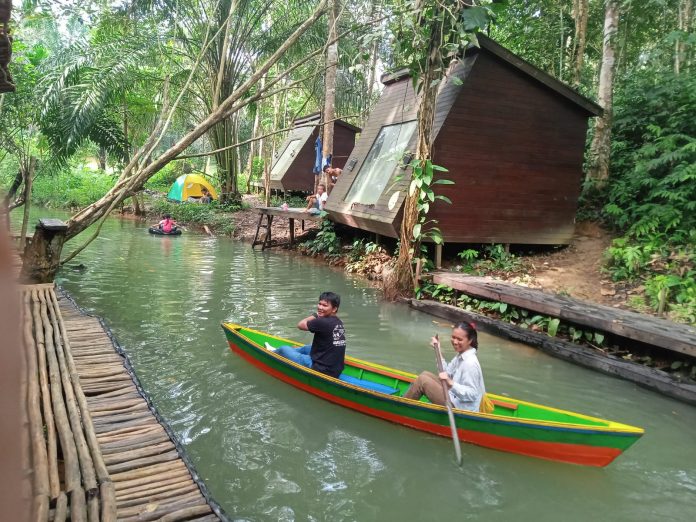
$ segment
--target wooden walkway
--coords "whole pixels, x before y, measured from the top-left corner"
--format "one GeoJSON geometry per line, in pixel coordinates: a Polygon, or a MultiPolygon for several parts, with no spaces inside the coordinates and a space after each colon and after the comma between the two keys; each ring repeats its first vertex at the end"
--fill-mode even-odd
{"type": "MultiPolygon", "coordinates": [[[[112,521],[220,521],[163,426],[151,411],[99,320],[81,313],[67,298],[57,298],[52,285],[23,286],[23,321],[29,373],[27,380],[35,502],[33,520],[112,521]]],[[[215,510],[224,518],[224,514],[215,504],[215,510]]]]}
{"type": "Polygon", "coordinates": [[[433,272],[433,283],[446,285],[468,295],[484,299],[502,302],[561,319],[579,325],[586,326],[622,337],[656,346],[696,358],[696,328],[687,325],[675,323],[655,317],[578,300],[483,277],[472,277],[457,272],[433,272]]]}
{"type": "Polygon", "coordinates": [[[252,249],[257,245],[262,244],[262,250],[279,245],[272,238],[272,224],[275,217],[287,218],[289,222],[289,247],[293,246],[295,238],[295,220],[300,220],[302,229],[304,232],[304,221],[321,221],[323,218],[318,214],[312,214],[302,209],[292,208],[285,210],[275,207],[258,207],[259,219],[256,232],[252,244],[252,249]],[[263,228],[266,232],[261,232],[263,228]]]}

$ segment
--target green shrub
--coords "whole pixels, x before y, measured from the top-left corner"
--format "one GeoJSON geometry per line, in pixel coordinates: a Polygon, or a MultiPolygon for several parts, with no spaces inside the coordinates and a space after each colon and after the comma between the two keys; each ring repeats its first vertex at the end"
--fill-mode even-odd
{"type": "Polygon", "coordinates": [[[171,186],[178,177],[183,174],[183,164],[180,162],[173,162],[168,164],[147,181],[145,185],[146,188],[154,191],[168,193],[171,187],[171,186]]]}
{"type": "Polygon", "coordinates": [[[617,94],[612,147],[612,174],[604,212],[610,223],[630,237],[639,240],[653,236],[659,231],[669,243],[682,244],[687,240],[688,233],[696,228],[696,117],[696,75],[663,73],[657,78],[644,71],[631,76],[624,89],[617,94]]]}
{"type": "Polygon", "coordinates": [[[169,214],[177,221],[183,224],[211,224],[215,219],[215,211],[213,205],[190,203],[175,203],[162,199],[157,199],[153,204],[152,211],[159,215],[169,214]]]}
{"type": "Polygon", "coordinates": [[[320,224],[319,231],[314,239],[306,241],[302,245],[308,253],[313,255],[324,254],[328,257],[336,257],[340,256],[340,241],[335,231],[333,222],[327,219],[323,219],[320,224]]]}
{"type": "Polygon", "coordinates": [[[62,171],[52,175],[41,175],[34,180],[32,192],[32,200],[34,204],[47,207],[68,208],[82,208],[96,201],[105,195],[114,185],[117,177],[100,171],[93,171],[88,169],[62,171]]]}

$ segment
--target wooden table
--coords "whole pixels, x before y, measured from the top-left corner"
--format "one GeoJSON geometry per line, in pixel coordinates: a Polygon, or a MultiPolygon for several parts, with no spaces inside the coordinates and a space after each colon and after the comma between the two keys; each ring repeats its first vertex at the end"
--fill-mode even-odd
{"type": "Polygon", "coordinates": [[[274,217],[288,218],[289,224],[289,244],[290,248],[294,244],[295,234],[295,220],[300,220],[302,224],[302,230],[304,230],[304,221],[311,221],[319,222],[323,219],[321,215],[310,213],[304,209],[294,208],[289,208],[287,211],[277,207],[258,207],[259,219],[255,236],[252,244],[252,248],[259,244],[262,244],[262,251],[278,244],[273,242],[271,234],[274,217]],[[262,228],[266,228],[266,232],[263,239],[258,239],[262,228]],[[264,217],[266,222],[264,224],[264,217]]]}

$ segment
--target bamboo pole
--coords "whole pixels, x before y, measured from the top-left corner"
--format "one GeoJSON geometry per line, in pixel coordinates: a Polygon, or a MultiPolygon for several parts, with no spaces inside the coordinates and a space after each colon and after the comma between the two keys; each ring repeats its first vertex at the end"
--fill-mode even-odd
{"type": "Polygon", "coordinates": [[[151,444],[145,447],[131,450],[126,450],[113,455],[107,456],[105,458],[105,462],[110,465],[120,463],[129,460],[154,455],[168,451],[175,450],[175,446],[171,441],[166,441],[158,444],[151,444]]]}
{"type": "Polygon", "coordinates": [[[65,407],[62,400],[62,389],[57,360],[50,330],[50,325],[41,323],[41,304],[36,291],[32,291],[33,311],[34,321],[38,330],[40,324],[47,330],[44,339],[49,376],[51,399],[56,427],[64,461],[64,476],[65,490],[69,493],[80,486],[80,475],[78,458],[65,407]]]}
{"type": "Polygon", "coordinates": [[[117,519],[117,515],[116,498],[114,485],[110,479],[100,484],[101,512],[101,522],[115,522],[117,519]]]}
{"type": "Polygon", "coordinates": [[[86,442],[81,417],[75,397],[74,386],[79,386],[79,378],[68,369],[63,345],[64,341],[61,337],[60,331],[56,316],[56,311],[53,307],[50,295],[45,295],[53,290],[38,294],[42,303],[42,318],[48,326],[50,320],[53,337],[53,342],[59,366],[64,395],[64,399],[79,461],[83,484],[89,495],[97,491],[97,482],[91,454],[86,442]]]}
{"type": "Polygon", "coordinates": [[[203,515],[211,512],[211,508],[206,504],[202,505],[188,507],[165,515],[159,519],[159,522],[175,522],[183,520],[187,520],[194,516],[199,515],[203,515]]]}
{"type": "Polygon", "coordinates": [[[86,398],[79,384],[79,378],[72,355],[69,339],[55,293],[50,291],[51,304],[61,336],[64,341],[65,362],[75,385],[75,395],[81,414],[86,441],[92,457],[92,462],[101,494],[101,520],[107,522],[112,522],[116,520],[115,494],[112,482],[103,459],[90,414],[86,398]]]}
{"type": "MultiPolygon", "coordinates": [[[[60,483],[58,469],[56,430],[52,410],[46,359],[44,333],[40,323],[33,321],[33,316],[30,309],[26,317],[29,328],[33,327],[33,335],[29,330],[28,339],[35,340],[34,347],[34,354],[38,372],[38,378],[40,389],[40,397],[45,433],[45,439],[47,450],[47,456],[49,488],[47,492],[51,499],[56,499],[60,491],[60,483]]],[[[25,299],[31,300],[32,292],[25,292],[25,299]]],[[[36,374],[33,374],[32,380],[36,383],[36,374]]],[[[41,424],[41,412],[39,418],[41,424]]]]}
{"type": "MultiPolygon", "coordinates": [[[[114,484],[117,491],[126,489],[153,482],[155,480],[151,477],[143,477],[130,480],[121,481],[114,484]]],[[[161,480],[179,480],[180,477],[190,477],[189,471],[184,466],[179,470],[170,472],[165,475],[163,475],[161,480]]]]}
{"type": "Polygon", "coordinates": [[[113,474],[111,478],[115,483],[119,481],[155,475],[157,475],[161,473],[173,471],[184,466],[184,464],[180,461],[175,461],[156,465],[145,468],[118,473],[113,474]]]}
{"type": "Polygon", "coordinates": [[[85,495],[84,490],[78,486],[70,491],[70,518],[71,522],[87,522],[85,495]]]}
{"type": "Polygon", "coordinates": [[[169,437],[164,433],[143,437],[131,438],[121,441],[105,443],[101,445],[102,453],[105,459],[107,455],[118,453],[124,451],[136,449],[150,445],[159,443],[169,441],[169,437]]]}
{"type": "Polygon", "coordinates": [[[67,517],[68,503],[67,505],[68,500],[65,492],[61,491],[57,498],[53,521],[56,522],[64,522],[67,517]]]}
{"type": "Polygon", "coordinates": [[[100,499],[98,493],[92,495],[88,494],[87,505],[87,518],[89,522],[99,522],[100,518],[100,499]]]}
{"type": "Polygon", "coordinates": [[[154,494],[158,494],[178,489],[187,486],[192,486],[198,489],[198,486],[190,480],[165,485],[153,484],[149,485],[149,487],[145,486],[141,486],[140,488],[132,490],[126,490],[116,493],[117,502],[122,501],[148,497],[154,494]]]}
{"type": "MultiPolygon", "coordinates": [[[[32,485],[34,498],[50,495],[49,470],[48,457],[45,440],[43,434],[43,425],[41,417],[39,390],[39,385],[36,377],[38,372],[36,355],[37,349],[35,341],[32,334],[31,323],[30,297],[28,293],[24,294],[25,315],[23,332],[25,351],[27,358],[27,403],[30,437],[33,477],[32,485]]],[[[35,520],[39,520],[43,514],[43,502],[35,502],[35,520]]],[[[46,502],[46,517],[47,515],[48,502],[46,502]]]]}
{"type": "MultiPolygon", "coordinates": [[[[200,497],[200,492],[196,486],[194,490],[189,487],[181,488],[181,489],[150,496],[148,497],[146,502],[151,504],[155,502],[160,503],[168,500],[169,499],[175,499],[183,501],[193,500],[200,497]]],[[[123,516],[127,516],[125,511],[127,508],[131,508],[143,505],[143,499],[134,499],[130,500],[125,500],[116,504],[118,505],[119,513],[123,516]]]]}
{"type": "Polygon", "coordinates": [[[154,511],[144,511],[130,517],[123,517],[124,522],[137,522],[157,520],[160,521],[165,520],[190,520],[193,516],[210,513],[212,510],[201,497],[197,500],[191,500],[184,502],[173,502],[158,506],[154,511]],[[166,519],[167,515],[171,517],[166,519]]]}

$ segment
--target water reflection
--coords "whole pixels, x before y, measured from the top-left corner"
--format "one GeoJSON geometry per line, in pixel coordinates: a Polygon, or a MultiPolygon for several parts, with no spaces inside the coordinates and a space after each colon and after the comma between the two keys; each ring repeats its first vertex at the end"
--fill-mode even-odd
{"type": "Polygon", "coordinates": [[[448,324],[396,304],[380,302],[377,293],[363,282],[305,259],[274,252],[253,252],[247,244],[189,234],[178,237],[150,236],[144,226],[128,222],[108,221],[101,236],[80,258],[87,271],[64,270],[60,280],[83,306],[105,318],[132,359],[145,388],[184,444],[212,493],[231,515],[241,520],[427,520],[436,519],[535,520],[586,520],[591,512],[602,520],[683,520],[691,518],[696,481],[696,447],[693,443],[696,410],[627,383],[553,359],[531,348],[482,334],[480,356],[488,390],[646,427],[646,436],[610,467],[602,470],[552,463],[464,445],[464,467],[454,466],[451,442],[355,413],[288,387],[229,353],[219,323],[226,319],[304,341],[311,337],[295,329],[296,321],[312,310],[320,290],[331,289],[342,295],[341,317],[347,325],[348,352],[354,356],[413,371],[432,368],[434,362],[427,341],[434,332],[448,337],[448,324]]]}

